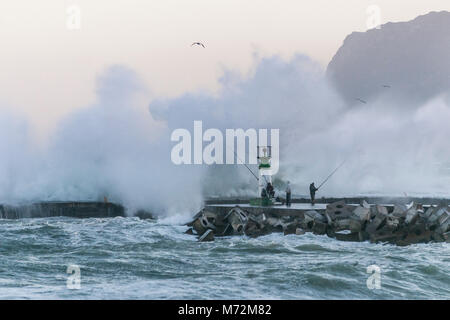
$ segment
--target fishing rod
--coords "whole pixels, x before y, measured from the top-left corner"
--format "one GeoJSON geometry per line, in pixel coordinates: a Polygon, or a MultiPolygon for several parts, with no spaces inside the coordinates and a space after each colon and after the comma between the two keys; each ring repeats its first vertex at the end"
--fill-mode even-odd
{"type": "Polygon", "coordinates": [[[341,168],[347,160],[349,158],[347,158],[332,172],[331,173],[327,178],[321,183],[317,189],[319,189],[334,175],[337,171],[337,170],[341,168]]]}
{"type": "Polygon", "coordinates": [[[241,162],[249,171],[256,179],[258,182],[259,180],[259,179],[247,165],[244,161],[243,162],[234,150],[232,150],[238,160],[241,161],[241,162]]]}

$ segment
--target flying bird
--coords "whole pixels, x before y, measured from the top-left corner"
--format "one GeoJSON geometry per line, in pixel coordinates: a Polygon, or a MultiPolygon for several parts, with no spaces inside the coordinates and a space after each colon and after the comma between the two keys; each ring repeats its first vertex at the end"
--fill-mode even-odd
{"type": "Polygon", "coordinates": [[[354,100],[360,101],[362,103],[366,104],[367,102],[359,98],[357,98],[354,100]]]}
{"type": "Polygon", "coordinates": [[[199,42],[194,42],[194,44],[193,42],[191,46],[197,45],[198,46],[203,46],[201,47],[205,48],[205,45],[199,42]]]}
{"type": "Polygon", "coordinates": [[[391,86],[389,85],[383,85],[384,88],[391,88],[391,86]]]}

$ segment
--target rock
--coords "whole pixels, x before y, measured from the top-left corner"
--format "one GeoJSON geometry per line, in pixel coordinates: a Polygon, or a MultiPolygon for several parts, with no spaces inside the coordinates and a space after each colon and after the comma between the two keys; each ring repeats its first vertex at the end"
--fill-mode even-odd
{"type": "Polygon", "coordinates": [[[358,231],[359,241],[366,241],[370,239],[370,235],[366,232],[363,230],[362,229],[359,233],[358,231]]]}
{"type": "Polygon", "coordinates": [[[447,232],[443,234],[443,239],[444,237],[445,242],[449,243],[450,241],[450,231],[447,232]]]}
{"type": "Polygon", "coordinates": [[[258,224],[253,221],[249,221],[245,226],[245,227],[244,231],[245,235],[252,237],[256,237],[260,235],[260,228],[258,224]]]}
{"type": "Polygon", "coordinates": [[[388,242],[395,243],[398,237],[398,235],[392,234],[390,231],[386,230],[381,230],[375,233],[369,233],[369,237],[370,241],[374,243],[383,242],[388,242]]]}
{"type": "Polygon", "coordinates": [[[405,223],[408,225],[408,224],[412,225],[416,222],[419,217],[419,212],[413,207],[406,211],[405,223]]]}
{"type": "Polygon", "coordinates": [[[412,203],[406,204],[406,206],[407,210],[413,207],[414,207],[414,201],[410,202],[412,203]]]}
{"type": "Polygon", "coordinates": [[[280,219],[279,218],[269,217],[266,222],[267,227],[271,229],[272,232],[283,232],[285,226],[284,222],[280,219]]]}
{"type": "Polygon", "coordinates": [[[365,200],[364,199],[361,203],[361,205],[363,208],[370,209],[370,204],[365,200]]]}
{"type": "Polygon", "coordinates": [[[370,219],[370,208],[369,208],[358,206],[353,211],[353,217],[351,218],[356,218],[356,219],[361,221],[362,222],[371,220],[370,219]]]}
{"type": "Polygon", "coordinates": [[[206,211],[203,211],[203,216],[206,220],[209,226],[217,226],[223,224],[217,213],[212,212],[208,211],[204,210],[206,211]]]}
{"type": "Polygon", "coordinates": [[[352,214],[353,208],[350,206],[346,205],[344,201],[339,201],[331,204],[328,204],[326,208],[326,213],[327,219],[329,223],[336,220],[349,218],[352,214]]]}
{"type": "Polygon", "coordinates": [[[316,220],[322,222],[326,222],[326,220],[325,216],[314,210],[309,210],[311,211],[307,211],[304,213],[305,219],[310,219],[314,221],[316,220]]]}
{"type": "Polygon", "coordinates": [[[304,218],[300,225],[301,228],[306,231],[311,231],[317,234],[324,234],[326,229],[327,221],[327,219],[322,215],[316,211],[308,211],[304,213],[304,218]]]}
{"type": "Polygon", "coordinates": [[[245,226],[244,233],[248,236],[253,237],[257,237],[271,232],[270,229],[266,223],[265,223],[267,220],[264,214],[263,214],[256,217],[252,215],[249,215],[247,224],[245,226]]]}
{"type": "Polygon", "coordinates": [[[134,213],[134,216],[139,217],[141,219],[155,219],[155,216],[149,211],[142,209],[138,210],[134,213]]]}
{"type": "Polygon", "coordinates": [[[329,226],[333,226],[333,220],[327,211],[325,212],[325,216],[327,220],[327,222],[329,226]]]}
{"type": "Polygon", "coordinates": [[[328,226],[326,230],[326,233],[328,237],[333,238],[335,238],[335,232],[334,228],[329,225],[328,226]]]}
{"type": "Polygon", "coordinates": [[[395,230],[399,228],[400,224],[400,222],[399,218],[394,215],[395,214],[391,214],[387,216],[386,220],[386,224],[391,230],[395,230]]]}
{"type": "Polygon", "coordinates": [[[255,237],[263,235],[274,232],[284,232],[285,235],[290,234],[294,234],[296,229],[300,225],[299,221],[288,216],[284,216],[279,218],[268,216],[267,218],[265,214],[256,215],[250,214],[249,213],[247,222],[244,229],[245,234],[252,237],[255,237]]]}
{"type": "Polygon", "coordinates": [[[410,229],[399,239],[396,242],[397,245],[403,246],[411,244],[420,243],[426,243],[431,241],[432,239],[432,232],[428,230],[426,230],[425,224],[415,224],[414,226],[410,227],[410,229]]]}
{"type": "Polygon", "coordinates": [[[313,222],[315,223],[314,224],[312,230],[314,234],[321,235],[325,234],[327,229],[327,224],[324,222],[322,222],[317,220],[313,222]]]}
{"type": "Polygon", "coordinates": [[[299,226],[299,222],[296,220],[295,220],[290,223],[286,225],[283,231],[284,231],[284,235],[295,234],[297,229],[299,226]]]}
{"type": "Polygon", "coordinates": [[[371,210],[371,219],[373,219],[375,218],[377,214],[387,215],[388,213],[388,211],[386,207],[379,205],[374,205],[376,206],[372,206],[370,210],[371,210]]]}
{"type": "Polygon", "coordinates": [[[244,234],[250,237],[256,237],[274,232],[282,232],[286,235],[293,234],[301,235],[310,232],[319,235],[325,235],[343,241],[357,241],[386,242],[402,246],[417,243],[450,241],[450,208],[446,206],[434,206],[424,207],[418,204],[388,206],[376,205],[369,206],[367,202],[363,202],[361,206],[349,205],[342,200],[328,205],[324,214],[315,210],[311,210],[292,216],[281,214],[276,210],[263,212],[252,209],[255,213],[248,212],[239,206],[234,207],[226,213],[220,210],[216,213],[205,210],[200,211],[189,225],[193,228],[187,229],[186,234],[197,234],[200,241],[213,241],[215,236],[236,235],[244,234]]]}
{"type": "Polygon", "coordinates": [[[209,229],[204,233],[204,234],[199,237],[198,242],[205,242],[214,241],[214,234],[213,230],[209,229]]]}
{"type": "Polygon", "coordinates": [[[434,206],[430,206],[424,213],[424,216],[427,220],[430,217],[435,209],[435,207],[434,206]]]}
{"type": "Polygon", "coordinates": [[[193,226],[193,225],[197,219],[203,215],[204,209],[200,210],[197,214],[195,214],[191,222],[187,223],[187,226],[193,226]]]}
{"type": "Polygon", "coordinates": [[[375,233],[378,229],[382,228],[386,222],[387,216],[387,209],[383,207],[379,206],[376,207],[380,207],[380,210],[376,209],[375,217],[367,224],[365,231],[371,234],[375,233]],[[381,209],[384,208],[385,210],[381,209]]]}
{"type": "Polygon", "coordinates": [[[406,211],[408,210],[406,206],[404,205],[394,205],[394,208],[392,214],[394,217],[401,218],[405,218],[406,216],[406,211]]]}
{"type": "Polygon", "coordinates": [[[441,233],[445,233],[449,231],[450,231],[450,217],[448,217],[445,222],[443,222],[439,228],[439,230],[441,233]]]}
{"type": "Polygon", "coordinates": [[[434,208],[434,209],[428,217],[427,222],[427,228],[432,231],[440,227],[441,224],[446,222],[447,218],[448,220],[447,206],[441,206],[434,208]]]}
{"type": "Polygon", "coordinates": [[[430,234],[426,235],[424,234],[425,228],[425,224],[414,207],[411,207],[406,217],[408,217],[408,224],[402,222],[406,219],[399,217],[398,212],[394,215],[395,208],[391,214],[385,215],[384,210],[380,210],[375,217],[370,223],[365,230],[368,234],[371,242],[388,242],[401,245],[409,242],[413,243],[426,242],[430,240],[429,238],[430,234]]]}
{"type": "Polygon", "coordinates": [[[356,242],[360,241],[360,239],[359,232],[354,232],[350,233],[335,233],[335,236],[337,240],[343,241],[347,241],[356,242]]]}
{"type": "Polygon", "coordinates": [[[192,225],[193,229],[195,230],[198,235],[203,235],[203,233],[207,230],[206,226],[203,225],[202,222],[201,218],[199,218],[195,220],[192,225]]]}
{"type": "Polygon", "coordinates": [[[440,209],[436,214],[438,222],[440,225],[446,221],[449,215],[447,207],[443,207],[441,211],[440,209]]]}
{"type": "Polygon", "coordinates": [[[445,242],[445,239],[442,233],[435,232],[431,233],[431,237],[430,235],[432,241],[437,242],[445,242]]]}
{"type": "Polygon", "coordinates": [[[345,201],[344,200],[340,200],[329,204],[327,204],[326,208],[327,210],[332,211],[344,208],[346,205],[345,201]]]}
{"type": "Polygon", "coordinates": [[[302,228],[306,230],[313,230],[314,225],[316,222],[319,223],[326,224],[327,222],[327,218],[318,212],[313,210],[309,211],[304,212],[304,219],[301,224],[302,228]]]}
{"type": "Polygon", "coordinates": [[[358,232],[361,230],[361,226],[362,226],[361,222],[354,219],[345,219],[341,220],[337,220],[335,223],[335,231],[349,230],[353,232],[358,232]]]}
{"type": "Polygon", "coordinates": [[[237,206],[235,208],[231,209],[227,215],[225,216],[224,220],[227,220],[228,222],[231,226],[232,227],[235,234],[243,234],[248,220],[248,217],[246,212],[237,206]]]}
{"type": "Polygon", "coordinates": [[[260,225],[262,228],[267,220],[266,214],[262,213],[261,214],[255,215],[252,214],[248,215],[248,219],[251,220],[260,225]]]}
{"type": "Polygon", "coordinates": [[[440,232],[444,233],[448,231],[450,226],[450,214],[447,208],[439,217],[438,220],[439,227],[438,228],[440,232]]]}
{"type": "Polygon", "coordinates": [[[387,215],[388,213],[388,211],[386,207],[385,206],[377,205],[374,207],[378,213],[382,213],[383,215],[387,215]]]}
{"type": "Polygon", "coordinates": [[[222,236],[226,236],[234,234],[233,233],[233,229],[231,225],[232,224],[227,224],[223,230],[221,234],[222,236]]]}
{"type": "Polygon", "coordinates": [[[208,212],[203,212],[202,215],[195,220],[192,226],[195,231],[196,231],[198,235],[203,235],[208,229],[212,229],[215,230],[216,228],[212,221],[215,221],[215,216],[217,215],[210,213],[208,215],[208,212]]]}

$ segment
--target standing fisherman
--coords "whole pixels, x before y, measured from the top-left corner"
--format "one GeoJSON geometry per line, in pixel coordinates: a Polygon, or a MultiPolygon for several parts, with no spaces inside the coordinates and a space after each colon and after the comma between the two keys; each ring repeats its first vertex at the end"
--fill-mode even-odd
{"type": "Polygon", "coordinates": [[[315,203],[315,195],[316,191],[317,191],[320,189],[315,187],[314,183],[313,181],[310,185],[310,189],[311,203],[313,206],[315,203]]]}
{"type": "Polygon", "coordinates": [[[315,193],[341,168],[347,160],[346,158],[335,170],[331,172],[325,180],[320,184],[318,188],[315,187],[314,183],[313,181],[310,185],[310,189],[311,203],[314,207],[315,203],[315,193]]]}
{"type": "Polygon", "coordinates": [[[286,206],[290,207],[291,205],[291,192],[290,183],[288,180],[286,190],[286,206]]]}
{"type": "Polygon", "coordinates": [[[269,197],[269,198],[273,198],[275,195],[274,189],[272,184],[269,182],[268,181],[266,188],[267,193],[269,197]]]}

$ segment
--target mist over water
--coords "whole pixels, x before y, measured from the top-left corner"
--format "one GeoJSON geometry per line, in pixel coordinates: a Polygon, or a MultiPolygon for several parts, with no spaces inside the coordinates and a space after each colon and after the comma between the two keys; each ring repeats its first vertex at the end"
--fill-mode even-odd
{"type": "Polygon", "coordinates": [[[138,97],[152,90],[145,87],[133,70],[120,66],[112,66],[98,78],[96,102],[92,105],[77,109],[58,123],[57,128],[42,148],[35,144],[29,120],[13,113],[7,108],[0,111],[0,147],[5,151],[0,159],[0,202],[7,203],[48,200],[108,200],[122,203],[132,211],[143,208],[160,215],[192,214],[200,207],[204,196],[256,196],[256,182],[242,165],[209,166],[172,164],[169,153],[175,143],[170,141],[170,133],[177,128],[192,130],[194,120],[203,120],[203,127],[220,129],[253,128],[280,129],[280,171],[276,177],[276,186],[283,189],[283,181],[290,180],[295,195],[307,194],[307,187],[312,180],[319,184],[338,164],[347,159],[345,164],[321,191],[321,195],[346,195],[369,194],[447,196],[450,173],[450,150],[448,146],[450,108],[448,93],[442,93],[418,107],[407,108],[398,97],[393,101],[389,92],[361,106],[347,106],[326,79],[324,69],[304,55],[298,55],[287,61],[277,57],[255,59],[255,69],[247,76],[227,70],[220,80],[222,89],[218,93],[192,92],[178,97],[165,99],[154,97],[150,104],[141,102],[138,97]]]}

